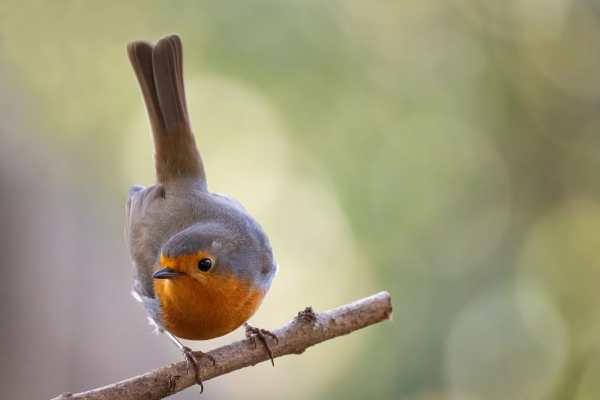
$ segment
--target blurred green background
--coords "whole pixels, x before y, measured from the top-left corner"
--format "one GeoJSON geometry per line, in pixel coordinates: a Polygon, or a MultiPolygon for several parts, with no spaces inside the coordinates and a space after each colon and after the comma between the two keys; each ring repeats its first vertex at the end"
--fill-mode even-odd
{"type": "MultiPolygon", "coordinates": [[[[51,398],[65,391],[79,392],[112,383],[183,358],[166,338],[153,336],[141,308],[130,295],[131,269],[123,237],[124,204],[129,185],[154,183],[149,132],[141,98],[125,53],[126,42],[140,38],[155,41],[165,33],[178,32],[184,41],[186,91],[197,140],[207,169],[209,189],[236,197],[268,232],[280,270],[264,303],[250,323],[268,328],[283,324],[309,304],[319,312],[387,289],[394,302],[394,320],[312,348],[300,357],[290,356],[207,382],[203,399],[368,399],[450,400],[507,399],[599,399],[600,390],[600,2],[587,0],[328,1],[223,1],[75,2],[0,2],[0,283],[0,394],[11,399],[51,398]]],[[[240,329],[218,340],[186,343],[205,351],[243,337],[240,329]]],[[[196,386],[174,396],[178,399],[198,399],[196,386]]]]}

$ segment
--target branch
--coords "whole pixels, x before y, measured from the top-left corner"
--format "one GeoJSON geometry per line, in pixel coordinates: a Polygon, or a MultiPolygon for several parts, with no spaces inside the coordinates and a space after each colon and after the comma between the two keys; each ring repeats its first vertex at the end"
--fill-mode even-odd
{"type": "MultiPolygon", "coordinates": [[[[309,307],[288,323],[271,331],[279,338],[279,344],[275,345],[274,341],[270,339],[274,358],[290,354],[301,354],[308,348],[329,339],[344,335],[392,317],[391,297],[385,291],[377,294],[322,313],[315,313],[309,307]]],[[[52,400],[67,399],[92,399],[96,400],[117,399],[161,399],[176,393],[195,384],[193,369],[187,375],[186,362],[181,361],[111,385],[78,394],[65,393],[52,400]]],[[[270,359],[263,344],[257,340],[257,350],[249,339],[244,339],[206,353],[213,356],[217,362],[215,366],[203,357],[201,364],[201,376],[205,381],[270,359]]]]}

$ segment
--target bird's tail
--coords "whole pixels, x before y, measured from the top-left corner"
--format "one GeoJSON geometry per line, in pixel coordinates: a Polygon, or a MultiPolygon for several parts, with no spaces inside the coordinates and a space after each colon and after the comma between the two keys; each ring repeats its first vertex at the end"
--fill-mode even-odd
{"type": "Polygon", "coordinates": [[[181,40],[177,34],[171,34],[163,37],[154,45],[147,41],[140,40],[129,43],[127,47],[128,55],[137,79],[147,111],[150,122],[155,152],[154,156],[156,172],[158,183],[167,183],[183,179],[195,179],[198,183],[200,188],[206,190],[206,178],[201,158],[196,146],[188,113],[183,80],[183,50],[181,40]]]}

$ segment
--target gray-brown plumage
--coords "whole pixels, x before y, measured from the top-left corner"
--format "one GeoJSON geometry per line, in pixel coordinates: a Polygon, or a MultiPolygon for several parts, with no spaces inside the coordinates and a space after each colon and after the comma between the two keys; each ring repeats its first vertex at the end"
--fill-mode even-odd
{"type": "Polygon", "coordinates": [[[155,151],[155,165],[158,183],[167,183],[172,180],[190,178],[195,180],[201,190],[207,190],[206,179],[201,158],[197,149],[190,122],[185,95],[183,76],[183,53],[181,39],[176,35],[166,35],[154,47],[149,41],[136,41],[128,44],[128,55],[137,78],[150,122],[155,151]]]}

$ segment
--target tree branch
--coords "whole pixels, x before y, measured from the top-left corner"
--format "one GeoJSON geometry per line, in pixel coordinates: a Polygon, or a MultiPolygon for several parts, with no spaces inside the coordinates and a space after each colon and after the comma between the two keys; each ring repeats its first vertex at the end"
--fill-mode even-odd
{"type": "MultiPolygon", "coordinates": [[[[392,317],[392,308],[390,296],[386,291],[322,313],[314,313],[310,307],[286,324],[271,331],[279,338],[277,346],[274,340],[269,339],[274,358],[290,354],[301,354],[308,348],[329,339],[344,335],[392,317]]],[[[193,369],[187,375],[186,362],[181,361],[117,383],[89,391],[76,394],[66,393],[54,399],[92,399],[96,400],[115,399],[162,399],[195,384],[193,369]]],[[[244,339],[216,349],[207,353],[215,358],[216,365],[203,358],[201,362],[201,375],[204,381],[250,366],[269,360],[267,352],[263,344],[258,340],[256,350],[250,339],[244,339]]]]}

